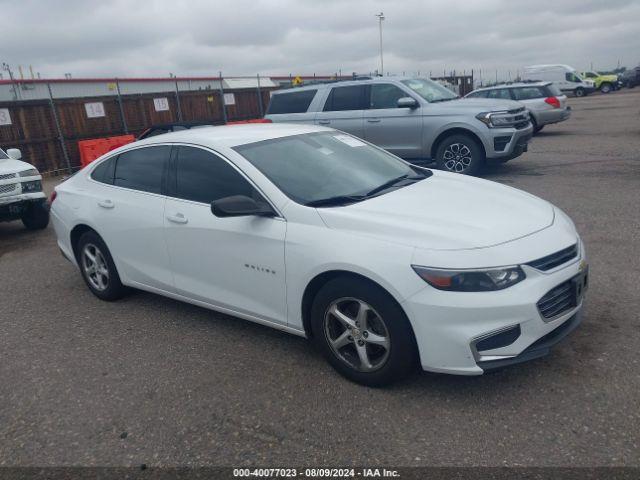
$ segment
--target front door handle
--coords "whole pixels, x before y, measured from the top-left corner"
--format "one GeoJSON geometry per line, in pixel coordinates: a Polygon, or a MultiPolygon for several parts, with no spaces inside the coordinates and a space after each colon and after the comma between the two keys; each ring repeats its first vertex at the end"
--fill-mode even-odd
{"type": "Polygon", "coordinates": [[[330,124],[330,120],[318,120],[318,124],[322,125],[326,125],[330,124]]]}
{"type": "Polygon", "coordinates": [[[188,223],[188,219],[181,213],[177,213],[173,215],[169,215],[165,218],[171,222],[179,224],[184,224],[188,223]]]}
{"type": "Polygon", "coordinates": [[[381,119],[379,118],[369,118],[368,117],[367,122],[372,123],[380,123],[381,121],[381,119]]]}
{"type": "Polygon", "coordinates": [[[114,208],[115,205],[114,204],[111,199],[105,199],[97,202],[99,206],[103,208],[110,209],[114,208]]]}

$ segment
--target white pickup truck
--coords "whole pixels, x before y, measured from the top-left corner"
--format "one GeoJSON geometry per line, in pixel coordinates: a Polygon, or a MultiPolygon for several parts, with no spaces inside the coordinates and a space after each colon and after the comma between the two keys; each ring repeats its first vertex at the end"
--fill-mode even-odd
{"type": "Polygon", "coordinates": [[[49,211],[45,193],[43,192],[41,175],[34,166],[20,160],[22,155],[19,149],[8,149],[6,153],[0,148],[0,221],[11,221],[21,219],[25,227],[30,230],[43,229],[47,227],[49,220],[49,211]]]}

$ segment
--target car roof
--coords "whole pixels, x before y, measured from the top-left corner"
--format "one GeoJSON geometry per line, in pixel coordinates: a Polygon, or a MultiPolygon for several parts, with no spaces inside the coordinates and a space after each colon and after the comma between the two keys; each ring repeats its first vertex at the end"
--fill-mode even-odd
{"type": "Polygon", "coordinates": [[[544,81],[540,81],[536,82],[519,82],[500,84],[487,87],[482,87],[474,90],[474,92],[481,91],[491,90],[495,89],[512,88],[532,87],[531,86],[537,87],[544,86],[548,86],[552,84],[552,82],[544,81]]]}
{"type": "Polygon", "coordinates": [[[134,145],[151,145],[171,143],[191,143],[213,148],[222,147],[230,148],[241,145],[290,136],[316,132],[335,131],[334,129],[320,126],[304,124],[270,123],[261,123],[257,124],[249,124],[205,127],[196,129],[191,129],[168,133],[137,141],[134,145]]]}
{"type": "Polygon", "coordinates": [[[278,90],[272,92],[273,95],[276,95],[312,89],[320,89],[329,88],[335,86],[340,86],[363,85],[375,83],[387,83],[400,82],[404,80],[408,80],[425,79],[421,77],[397,76],[379,76],[377,77],[349,80],[332,81],[313,83],[306,85],[289,87],[278,90]]]}

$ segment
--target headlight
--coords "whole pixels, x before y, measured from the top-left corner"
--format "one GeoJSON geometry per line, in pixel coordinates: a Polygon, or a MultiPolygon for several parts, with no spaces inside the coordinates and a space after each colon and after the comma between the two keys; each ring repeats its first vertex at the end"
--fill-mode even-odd
{"type": "Polygon", "coordinates": [[[34,168],[19,172],[19,177],[23,177],[38,176],[39,174],[38,170],[34,168]]]}
{"type": "Polygon", "coordinates": [[[507,116],[509,112],[503,111],[505,112],[484,112],[477,115],[476,118],[482,122],[490,128],[501,127],[507,127],[513,125],[513,120],[512,116],[507,116]]]}
{"type": "Polygon", "coordinates": [[[523,270],[518,266],[497,268],[478,270],[448,270],[431,268],[413,265],[412,267],[417,274],[425,281],[435,288],[448,291],[467,292],[476,292],[501,290],[509,287],[525,279],[526,276],[523,270]]]}
{"type": "Polygon", "coordinates": [[[38,180],[34,181],[22,182],[22,193],[38,192],[42,191],[42,186],[41,181],[38,180]]]}

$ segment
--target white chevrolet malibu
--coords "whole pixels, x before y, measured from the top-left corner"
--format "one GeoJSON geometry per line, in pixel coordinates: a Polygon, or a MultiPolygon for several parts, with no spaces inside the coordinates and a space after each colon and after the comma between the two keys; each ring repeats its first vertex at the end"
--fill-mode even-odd
{"type": "Polygon", "coordinates": [[[204,128],[158,136],[112,151],[57,187],[51,212],[60,250],[80,271],[89,289],[102,300],[116,300],[133,287],[216,310],[312,339],[328,360],[342,375],[366,385],[383,385],[403,376],[418,365],[429,371],[474,375],[541,356],[577,326],[588,276],[585,250],[571,220],[558,208],[530,194],[489,181],[415,167],[373,145],[332,129],[305,125],[269,124],[204,128]]]}

